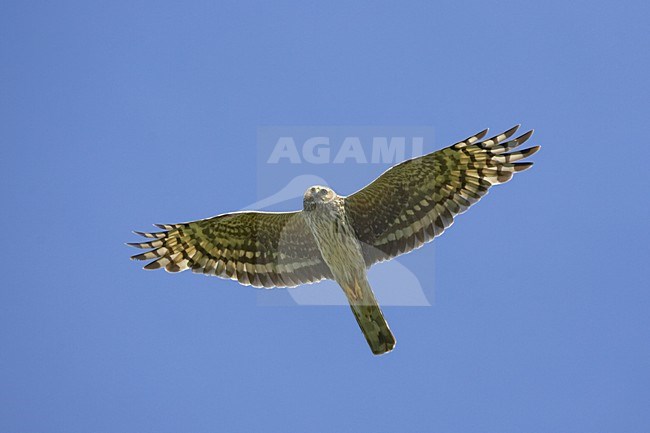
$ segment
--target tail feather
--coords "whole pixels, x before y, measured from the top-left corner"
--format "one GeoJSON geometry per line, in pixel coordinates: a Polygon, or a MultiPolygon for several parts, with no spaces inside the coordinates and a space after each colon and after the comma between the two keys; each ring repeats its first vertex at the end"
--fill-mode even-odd
{"type": "Polygon", "coordinates": [[[396,341],[388,325],[369,285],[365,278],[361,281],[356,281],[354,291],[345,290],[352,310],[359,326],[365,337],[374,355],[378,355],[390,352],[395,347],[396,341]]]}
{"type": "Polygon", "coordinates": [[[396,341],[388,326],[383,316],[381,309],[376,305],[351,305],[351,308],[360,327],[374,355],[378,355],[390,352],[395,347],[396,341]]]}

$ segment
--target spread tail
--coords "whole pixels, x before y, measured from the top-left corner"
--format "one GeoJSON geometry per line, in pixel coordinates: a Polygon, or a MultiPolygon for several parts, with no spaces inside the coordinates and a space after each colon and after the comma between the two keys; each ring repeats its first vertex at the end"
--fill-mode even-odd
{"type": "Polygon", "coordinates": [[[378,355],[390,352],[395,346],[396,342],[395,338],[391,332],[388,325],[369,285],[365,278],[361,281],[355,282],[355,290],[351,293],[345,289],[352,310],[357,321],[374,355],[378,355]],[[357,296],[350,296],[353,294],[357,296]]]}

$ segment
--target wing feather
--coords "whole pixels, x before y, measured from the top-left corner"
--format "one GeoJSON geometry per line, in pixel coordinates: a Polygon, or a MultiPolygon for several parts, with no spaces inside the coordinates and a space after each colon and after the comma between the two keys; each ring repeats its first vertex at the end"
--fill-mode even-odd
{"type": "Polygon", "coordinates": [[[515,134],[519,125],[483,141],[487,129],[449,147],[420,157],[405,161],[391,168],[370,184],[345,199],[346,212],[363,247],[367,266],[413,250],[432,240],[453,224],[455,216],[464,212],[486,194],[491,186],[509,181],[515,173],[531,168],[531,162],[517,162],[530,156],[539,150],[538,146],[515,152],[510,152],[530,138],[532,130],[510,141],[506,141],[515,134]]]}
{"type": "Polygon", "coordinates": [[[178,272],[190,269],[194,272],[236,280],[242,284],[260,287],[289,287],[333,277],[322,256],[301,212],[238,212],[181,224],[155,224],[165,231],[153,233],[134,232],[153,241],[127,244],[134,247],[151,250],[134,256],[133,260],[153,260],[143,268],[150,270],[163,268],[169,272],[178,272]]]}

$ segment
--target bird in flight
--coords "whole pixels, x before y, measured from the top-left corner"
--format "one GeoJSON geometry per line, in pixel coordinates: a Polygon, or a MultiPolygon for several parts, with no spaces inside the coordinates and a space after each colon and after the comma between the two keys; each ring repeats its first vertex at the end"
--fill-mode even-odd
{"type": "Polygon", "coordinates": [[[339,195],[328,187],[316,186],[308,188],[304,195],[302,210],[291,212],[235,212],[186,223],[155,225],[163,230],[155,233],[133,232],[151,240],[141,243],[128,243],[134,247],[151,250],[131,257],[136,260],[152,260],[143,268],[149,270],[164,268],[167,272],[178,272],[190,269],[194,272],[235,280],[242,284],[268,288],[279,287],[292,287],[325,279],[334,279],[343,289],[356,319],[373,353],[377,355],[392,351],[396,341],[376,300],[367,278],[367,271],[372,265],[414,250],[431,241],[452,224],[455,216],[464,212],[486,194],[491,186],[509,181],[514,174],[530,168],[533,162],[516,162],[531,156],[540,149],[536,146],[518,151],[512,151],[531,137],[533,130],[511,140],[518,129],[518,125],[502,133],[484,140],[487,129],[444,149],[402,162],[389,169],[367,186],[348,196],[339,195]]]}

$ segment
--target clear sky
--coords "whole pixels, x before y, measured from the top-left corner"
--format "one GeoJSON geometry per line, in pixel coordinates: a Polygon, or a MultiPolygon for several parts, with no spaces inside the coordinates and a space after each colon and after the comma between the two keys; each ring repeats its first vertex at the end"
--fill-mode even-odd
{"type": "MultiPolygon", "coordinates": [[[[0,432],[216,432],[347,431],[530,432],[647,432],[650,428],[650,322],[648,174],[649,61],[648,2],[502,2],[268,2],[13,2],[0,5],[0,176],[2,236],[0,306],[0,432]],[[152,223],[185,221],[243,208],[259,198],[259,131],[261,127],[292,125],[413,125],[434,128],[434,138],[424,150],[442,147],[488,126],[497,132],[517,123],[537,131],[530,143],[543,145],[532,169],[493,191],[432,245],[400,259],[400,264],[412,271],[428,294],[435,288],[430,307],[389,306],[383,309],[399,343],[394,353],[372,357],[347,306],[263,305],[266,293],[228,281],[194,275],[142,271],[123,242],[137,240],[130,230],[147,230],[152,223]]],[[[343,194],[353,192],[386,167],[369,165],[326,180],[343,194]]]]}

